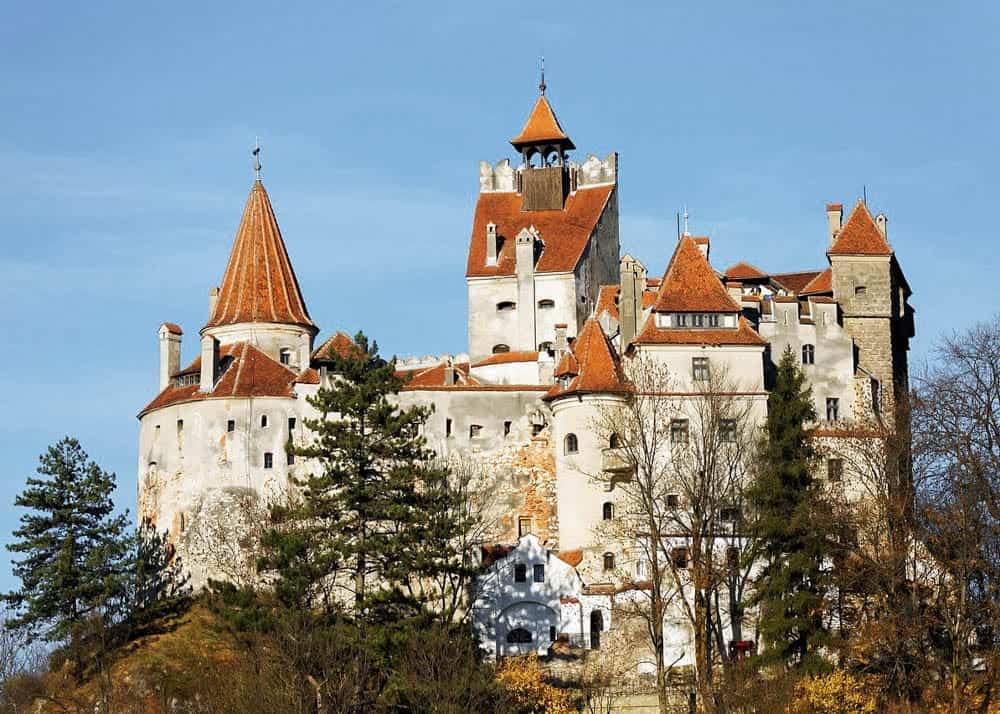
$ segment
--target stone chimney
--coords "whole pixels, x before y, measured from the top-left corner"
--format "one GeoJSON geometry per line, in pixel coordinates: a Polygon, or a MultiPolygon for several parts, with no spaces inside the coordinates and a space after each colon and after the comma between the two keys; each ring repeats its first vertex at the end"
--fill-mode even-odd
{"type": "Polygon", "coordinates": [[[843,208],[842,204],[828,204],[826,208],[828,220],[828,231],[829,245],[832,246],[842,225],[843,212],[843,208]]]}
{"type": "Polygon", "coordinates": [[[181,328],[175,324],[164,322],[158,332],[160,351],[159,388],[160,392],[169,385],[171,376],[180,371],[181,339],[183,334],[181,328]]]}
{"type": "Polygon", "coordinates": [[[208,309],[209,319],[211,319],[214,314],[220,291],[219,287],[212,287],[209,292],[208,309]]]}
{"type": "Polygon", "coordinates": [[[491,266],[496,266],[498,259],[498,242],[496,228],[496,224],[489,222],[486,227],[486,240],[487,244],[486,257],[486,265],[491,266]]]}
{"type": "Polygon", "coordinates": [[[219,343],[212,335],[203,335],[201,342],[201,361],[200,384],[199,391],[204,392],[211,392],[214,387],[215,380],[218,375],[219,361],[219,343]]]}
{"type": "Polygon", "coordinates": [[[706,259],[709,260],[710,254],[710,240],[708,236],[701,236],[693,238],[699,250],[706,259]]]}
{"type": "Polygon", "coordinates": [[[538,349],[535,337],[535,282],[534,278],[535,244],[538,237],[537,230],[532,226],[521,230],[516,239],[516,277],[518,294],[517,325],[517,338],[515,350],[532,351],[538,349]]]}
{"type": "Polygon", "coordinates": [[[620,262],[620,287],[618,307],[621,342],[622,351],[633,340],[637,332],[642,312],[642,296],[646,288],[646,271],[643,265],[630,255],[625,255],[620,262]]]}
{"type": "Polygon", "coordinates": [[[887,239],[887,216],[883,213],[879,213],[876,218],[876,223],[879,230],[883,238],[887,239]]]}
{"type": "Polygon", "coordinates": [[[555,333],[555,337],[553,347],[557,361],[564,354],[568,347],[567,336],[567,323],[558,323],[554,325],[555,333]]]}
{"type": "Polygon", "coordinates": [[[456,371],[452,361],[448,360],[445,364],[444,371],[444,386],[452,386],[456,384],[456,371]]]}

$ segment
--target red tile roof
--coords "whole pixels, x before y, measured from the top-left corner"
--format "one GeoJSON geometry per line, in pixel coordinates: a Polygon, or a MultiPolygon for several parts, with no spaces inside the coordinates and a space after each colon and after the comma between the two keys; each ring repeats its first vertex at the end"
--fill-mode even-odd
{"type": "Polygon", "coordinates": [[[315,325],[308,314],[271,205],[263,185],[256,180],[250,192],[222,281],[216,305],[206,327],[212,327],[250,322],[264,322],[301,325],[315,330],[315,325]]]}
{"type": "Polygon", "coordinates": [[[469,363],[455,363],[455,385],[445,385],[445,363],[440,363],[428,368],[419,368],[415,370],[397,371],[397,374],[407,380],[404,389],[421,389],[431,387],[475,386],[478,382],[469,376],[469,363]]]}
{"type": "Polygon", "coordinates": [[[572,357],[565,356],[556,371],[558,376],[565,375],[574,375],[564,389],[557,381],[543,398],[551,399],[572,394],[603,392],[621,393],[626,388],[619,361],[614,349],[600,325],[595,318],[590,318],[586,323],[572,346],[572,357]]]}
{"type": "Polygon", "coordinates": [[[893,252],[864,203],[859,201],[838,234],[833,245],[828,251],[828,255],[865,255],[890,256],[893,252]]]}
{"type": "Polygon", "coordinates": [[[740,307],[731,297],[693,240],[688,236],[682,236],[667,268],[658,292],[654,309],[660,312],[740,312],[740,307]]]}
{"type": "Polygon", "coordinates": [[[742,280],[761,279],[767,278],[768,275],[755,266],[747,262],[741,261],[731,266],[724,271],[724,275],[728,279],[742,280]]]}
{"type": "MultiPolygon", "coordinates": [[[[598,316],[606,312],[616,320],[620,319],[618,304],[618,300],[620,293],[620,285],[607,285],[599,287],[599,294],[594,314],[598,316]]],[[[655,290],[649,289],[647,280],[647,290],[643,292],[642,299],[642,307],[645,309],[651,307],[655,302],[657,294],[655,290]]]]}
{"type": "Polygon", "coordinates": [[[544,95],[540,95],[519,135],[511,140],[510,144],[519,149],[524,145],[548,142],[558,143],[569,149],[575,148],[571,141],[561,127],[550,104],[544,95]]]}
{"type": "Polygon", "coordinates": [[[535,226],[544,247],[535,266],[535,272],[569,272],[575,269],[602,214],[614,189],[613,184],[580,189],[568,196],[563,210],[521,211],[522,195],[514,192],[480,193],[476,206],[466,273],[467,277],[506,275],[514,275],[516,262],[515,239],[522,229],[535,226]],[[498,238],[503,239],[496,265],[486,265],[486,225],[491,222],[495,224],[498,238]]]}
{"type": "Polygon", "coordinates": [[[296,383],[311,384],[320,384],[319,374],[317,370],[311,367],[301,372],[296,379],[296,383]]]}
{"type": "Polygon", "coordinates": [[[537,362],[539,352],[535,351],[510,351],[510,352],[494,354],[476,363],[471,366],[480,367],[499,364],[503,364],[525,362],[537,362]]]}
{"type": "Polygon", "coordinates": [[[572,567],[578,566],[583,560],[583,549],[572,549],[574,550],[559,551],[555,553],[558,558],[572,567]]]}
{"type": "Polygon", "coordinates": [[[341,357],[346,357],[354,350],[359,348],[352,338],[340,331],[337,331],[323,342],[319,347],[315,348],[311,356],[313,360],[328,360],[331,350],[341,357]]]}
{"type": "Polygon", "coordinates": [[[183,333],[181,327],[173,323],[167,322],[163,322],[161,327],[166,328],[170,333],[178,335],[182,335],[183,333]]]}
{"type": "Polygon", "coordinates": [[[800,290],[800,294],[807,295],[813,294],[832,293],[832,269],[828,268],[822,272],[819,273],[800,290]]]}
{"type": "Polygon", "coordinates": [[[789,273],[771,274],[771,279],[778,283],[792,293],[797,294],[801,293],[804,287],[822,273],[820,271],[803,271],[789,273]]]}
{"type": "Polygon", "coordinates": [[[746,319],[740,315],[737,328],[711,328],[707,329],[687,328],[658,328],[652,316],[649,317],[643,330],[635,340],[635,344],[670,344],[719,346],[724,345],[765,345],[766,341],[756,332],[746,319]]]}
{"type": "MultiPolygon", "coordinates": [[[[151,402],[142,409],[140,416],[155,409],[182,402],[213,398],[228,398],[272,396],[277,397],[294,397],[294,383],[299,381],[299,375],[273,359],[257,348],[245,342],[223,345],[220,349],[220,362],[231,360],[210,393],[199,392],[199,384],[180,386],[169,385],[151,402]]],[[[198,373],[201,367],[200,355],[186,368],[180,371],[178,375],[198,373]]]]}

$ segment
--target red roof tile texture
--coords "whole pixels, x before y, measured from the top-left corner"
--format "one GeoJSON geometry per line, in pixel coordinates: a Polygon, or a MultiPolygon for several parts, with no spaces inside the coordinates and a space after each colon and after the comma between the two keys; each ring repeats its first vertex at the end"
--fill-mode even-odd
{"type": "Polygon", "coordinates": [[[739,316],[737,329],[725,328],[695,329],[683,328],[658,328],[652,316],[647,321],[645,327],[635,340],[635,344],[646,345],[664,344],[720,346],[725,345],[765,345],[766,341],[756,332],[746,318],[739,316]]]}
{"type": "Polygon", "coordinates": [[[403,389],[420,389],[429,387],[472,386],[478,383],[469,376],[469,363],[457,363],[453,364],[455,371],[455,385],[445,385],[445,363],[440,363],[432,367],[398,372],[396,373],[408,380],[403,389]]]}
{"type": "Polygon", "coordinates": [[[181,327],[173,323],[167,322],[162,323],[162,327],[167,329],[170,333],[178,335],[182,335],[183,333],[181,327]]]}
{"type": "MultiPolygon", "coordinates": [[[[151,402],[142,409],[139,415],[176,403],[212,398],[257,397],[294,397],[294,383],[299,381],[299,375],[246,342],[223,345],[220,349],[220,362],[228,362],[228,366],[216,382],[212,391],[205,393],[199,391],[199,384],[180,386],[169,385],[151,402]]],[[[178,374],[190,374],[200,372],[201,360],[200,356],[178,374]]]]}
{"type": "Polygon", "coordinates": [[[622,393],[626,388],[619,361],[613,347],[596,319],[591,318],[586,323],[572,346],[572,359],[564,356],[557,370],[557,376],[574,375],[565,388],[557,381],[546,394],[545,400],[580,393],[622,393]],[[573,365],[576,361],[576,369],[574,374],[573,365]]]}
{"type": "Polygon", "coordinates": [[[804,286],[799,292],[804,295],[832,293],[832,269],[828,268],[817,275],[804,286]]]}
{"type": "Polygon", "coordinates": [[[539,354],[537,351],[512,351],[504,353],[497,353],[475,363],[473,367],[481,367],[500,364],[504,364],[526,362],[537,362],[539,354]]]}
{"type": "Polygon", "coordinates": [[[661,312],[740,312],[740,307],[731,297],[691,237],[683,236],[679,242],[665,273],[658,292],[654,309],[661,312]]]}
{"type": "Polygon", "coordinates": [[[331,350],[341,357],[346,357],[353,351],[359,348],[352,338],[340,331],[337,331],[323,342],[319,347],[315,348],[311,356],[313,360],[321,361],[330,359],[331,350]]]}
{"type": "Polygon", "coordinates": [[[792,293],[797,294],[801,293],[805,286],[821,274],[821,271],[802,271],[798,272],[773,274],[770,277],[792,293]]]}
{"type": "Polygon", "coordinates": [[[263,322],[300,325],[315,329],[315,325],[309,316],[266,191],[260,181],[256,181],[250,192],[222,281],[216,305],[206,327],[212,327],[251,322],[263,322]]]}
{"type": "Polygon", "coordinates": [[[747,262],[741,261],[731,266],[724,271],[725,277],[729,279],[741,280],[760,279],[768,278],[768,275],[755,266],[747,262]]]}
{"type": "Polygon", "coordinates": [[[575,148],[562,128],[550,104],[545,96],[541,95],[536,102],[526,122],[519,135],[512,139],[510,143],[519,149],[524,145],[548,142],[569,144],[568,148],[575,148]]]}
{"type": "Polygon", "coordinates": [[[522,229],[535,227],[543,244],[543,249],[535,265],[535,272],[569,272],[576,268],[614,189],[613,184],[581,189],[569,195],[562,210],[534,211],[521,211],[522,195],[510,192],[480,193],[476,206],[467,267],[467,277],[514,275],[516,266],[515,239],[522,229]],[[492,221],[496,226],[497,236],[503,240],[495,265],[486,265],[486,225],[492,221]]]}
{"type": "Polygon", "coordinates": [[[893,252],[864,203],[859,201],[841,229],[828,253],[830,255],[861,255],[890,256],[893,252]]]}

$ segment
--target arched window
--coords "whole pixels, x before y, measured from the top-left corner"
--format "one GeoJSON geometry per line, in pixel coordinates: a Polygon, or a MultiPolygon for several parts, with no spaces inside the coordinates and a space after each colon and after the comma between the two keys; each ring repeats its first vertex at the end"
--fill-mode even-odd
{"type": "Polygon", "coordinates": [[[523,628],[517,628],[510,631],[507,635],[507,642],[513,644],[517,644],[532,643],[532,633],[523,628]]]}
{"type": "Polygon", "coordinates": [[[493,346],[492,351],[493,355],[494,354],[508,353],[510,351],[510,347],[506,344],[501,343],[493,346]]]}
{"type": "Polygon", "coordinates": [[[814,364],[815,354],[815,347],[811,344],[804,344],[802,347],[802,363],[809,365],[814,364]]]}
{"type": "Polygon", "coordinates": [[[554,300],[550,299],[543,299],[538,301],[538,309],[553,309],[555,306],[554,300]]]}
{"type": "Polygon", "coordinates": [[[578,453],[578,439],[576,435],[572,433],[566,435],[564,442],[564,450],[565,454],[573,454],[578,453]]]}
{"type": "Polygon", "coordinates": [[[602,507],[602,512],[603,520],[608,521],[613,520],[613,504],[610,502],[605,502],[602,507]]]}
{"type": "Polygon", "coordinates": [[[603,567],[604,571],[611,571],[615,569],[615,557],[613,553],[608,552],[603,555],[603,567]]]}
{"type": "Polygon", "coordinates": [[[502,301],[496,304],[496,311],[512,311],[516,309],[516,303],[512,301],[502,301]]]}
{"type": "Polygon", "coordinates": [[[621,444],[621,440],[618,434],[612,433],[609,439],[609,448],[615,449],[620,448],[621,444]]]}

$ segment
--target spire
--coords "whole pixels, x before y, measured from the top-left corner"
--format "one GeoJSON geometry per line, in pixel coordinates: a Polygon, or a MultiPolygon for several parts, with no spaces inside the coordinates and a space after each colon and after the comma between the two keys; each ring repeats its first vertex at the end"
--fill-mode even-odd
{"type": "Polygon", "coordinates": [[[215,306],[205,328],[256,322],[288,324],[303,326],[315,332],[317,328],[309,316],[268,196],[261,182],[258,178],[252,186],[234,242],[215,306]]]}
{"type": "Polygon", "coordinates": [[[540,63],[540,67],[541,75],[540,82],[539,86],[540,94],[544,96],[546,90],[545,75],[545,71],[544,56],[541,56],[540,63]]]}
{"type": "Polygon", "coordinates": [[[261,180],[260,175],[261,168],[260,155],[261,148],[259,142],[259,137],[255,137],[255,148],[252,153],[255,160],[255,179],[258,183],[261,180]]]}
{"type": "Polygon", "coordinates": [[[540,94],[528,118],[519,135],[511,140],[511,144],[519,151],[533,145],[545,145],[559,147],[562,151],[574,149],[574,145],[562,128],[545,94],[547,87],[544,74],[544,58],[541,60],[541,80],[539,86],[540,94]]]}
{"type": "Polygon", "coordinates": [[[688,210],[685,204],[683,215],[683,236],[690,236],[689,225],[689,215],[688,210]]]}
{"type": "Polygon", "coordinates": [[[661,282],[654,307],[656,312],[721,312],[736,313],[740,311],[740,307],[729,294],[700,250],[692,237],[684,235],[679,242],[661,282]]]}

